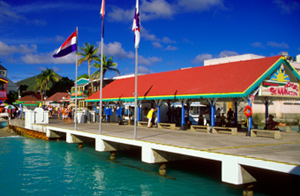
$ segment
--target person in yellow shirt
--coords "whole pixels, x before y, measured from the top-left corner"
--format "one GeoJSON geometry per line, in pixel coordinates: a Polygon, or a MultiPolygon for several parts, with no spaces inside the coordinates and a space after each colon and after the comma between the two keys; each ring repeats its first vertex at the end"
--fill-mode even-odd
{"type": "Polygon", "coordinates": [[[146,127],[151,128],[152,126],[152,124],[151,124],[153,116],[154,111],[158,110],[156,109],[158,108],[155,109],[151,108],[147,115],[148,121],[148,126],[146,127]]]}

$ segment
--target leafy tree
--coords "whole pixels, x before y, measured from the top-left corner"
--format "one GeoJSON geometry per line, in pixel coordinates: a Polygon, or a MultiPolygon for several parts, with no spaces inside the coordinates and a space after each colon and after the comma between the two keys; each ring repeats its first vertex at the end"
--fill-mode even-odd
{"type": "Polygon", "coordinates": [[[81,47],[82,52],[77,53],[82,57],[78,60],[78,65],[81,65],[82,63],[87,61],[88,63],[88,75],[90,79],[90,68],[92,67],[91,63],[97,56],[96,54],[98,50],[99,49],[94,46],[95,45],[90,45],[89,43],[85,43],[85,47],[81,47]]]}
{"type": "Polygon", "coordinates": [[[18,92],[12,91],[10,91],[8,95],[7,93],[7,100],[5,102],[9,104],[11,104],[17,100],[18,98],[18,92]]]}
{"type": "Polygon", "coordinates": [[[78,80],[82,78],[89,79],[89,76],[87,74],[83,74],[76,79],[78,80]]]}
{"type": "Polygon", "coordinates": [[[62,79],[54,83],[53,85],[48,92],[47,95],[49,97],[58,92],[65,92],[70,91],[71,87],[75,86],[74,85],[74,81],[69,79],[68,77],[62,77],[62,79]]]}
{"type": "Polygon", "coordinates": [[[83,57],[78,60],[78,65],[80,65],[84,62],[87,61],[88,63],[88,75],[91,82],[92,91],[91,91],[93,94],[93,83],[91,78],[90,69],[92,67],[91,63],[97,56],[96,54],[98,50],[98,48],[93,45],[88,44],[90,43],[85,43],[85,47],[82,47],[80,48],[83,52],[77,54],[83,57]]]}
{"type": "Polygon", "coordinates": [[[19,89],[21,97],[22,97],[22,93],[26,91],[28,89],[28,85],[26,85],[20,84],[19,87],[19,89]]]}
{"type": "Polygon", "coordinates": [[[40,90],[41,99],[43,102],[43,95],[46,94],[46,91],[49,90],[49,85],[48,87],[49,82],[51,82],[53,83],[58,81],[59,80],[55,72],[51,69],[46,68],[45,72],[44,70],[40,75],[38,75],[36,82],[37,83],[35,87],[36,92],[37,91],[40,90]]]}
{"type": "MultiPolygon", "coordinates": [[[[104,54],[102,59],[103,61],[103,79],[107,71],[112,71],[120,75],[120,71],[115,67],[117,67],[117,63],[115,62],[113,62],[113,58],[112,56],[107,59],[107,58],[104,54]]],[[[92,74],[92,78],[99,78],[100,76],[101,60],[101,54],[98,55],[100,56],[95,59],[97,61],[92,65],[98,70],[92,74]]]]}

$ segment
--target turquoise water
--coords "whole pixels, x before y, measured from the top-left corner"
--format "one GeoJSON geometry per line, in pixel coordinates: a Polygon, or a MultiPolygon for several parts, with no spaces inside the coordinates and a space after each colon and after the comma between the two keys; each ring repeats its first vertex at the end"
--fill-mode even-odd
{"type": "MultiPolygon", "coordinates": [[[[63,141],[49,141],[19,137],[17,138],[0,138],[0,195],[32,195],[126,195],[204,195],[242,195],[243,187],[225,184],[220,181],[220,172],[217,164],[207,162],[206,165],[199,165],[199,162],[178,162],[168,164],[167,169],[168,178],[157,175],[158,168],[158,164],[146,164],[141,162],[139,153],[131,152],[121,153],[117,152],[117,161],[109,161],[109,153],[104,152],[96,152],[93,146],[84,146],[84,148],[78,148],[77,144],[68,144],[63,141]]],[[[255,195],[270,195],[260,192],[255,190],[255,195]]]]}

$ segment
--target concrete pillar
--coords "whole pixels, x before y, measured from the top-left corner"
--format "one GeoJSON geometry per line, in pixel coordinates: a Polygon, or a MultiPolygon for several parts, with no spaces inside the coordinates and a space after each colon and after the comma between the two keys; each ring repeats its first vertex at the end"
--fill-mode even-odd
{"type": "Polygon", "coordinates": [[[249,174],[242,166],[235,161],[234,157],[228,157],[228,158],[222,161],[222,181],[228,183],[238,185],[254,182],[257,180],[249,174]]]}
{"type": "Polygon", "coordinates": [[[51,138],[60,138],[60,135],[55,132],[48,129],[46,131],[46,137],[51,138]]]}
{"type": "Polygon", "coordinates": [[[143,145],[142,148],[142,162],[149,163],[156,163],[167,162],[167,160],[162,156],[154,150],[149,146],[147,145],[143,145]]]}
{"type": "Polygon", "coordinates": [[[79,139],[79,138],[72,134],[68,132],[66,134],[66,142],[69,143],[82,143],[84,142],[79,139]]]}
{"type": "Polygon", "coordinates": [[[112,146],[112,145],[107,142],[103,140],[99,137],[96,137],[95,142],[95,150],[100,152],[111,151],[116,151],[116,148],[112,146]]]}

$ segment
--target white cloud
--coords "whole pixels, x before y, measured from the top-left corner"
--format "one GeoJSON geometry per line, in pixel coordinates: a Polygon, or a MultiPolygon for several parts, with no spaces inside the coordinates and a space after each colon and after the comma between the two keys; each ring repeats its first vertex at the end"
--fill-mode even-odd
{"type": "Polygon", "coordinates": [[[29,54],[26,55],[21,57],[21,60],[27,64],[53,64],[51,63],[58,64],[74,64],[75,66],[76,60],[75,53],[68,54],[68,55],[63,57],[57,58],[53,58],[53,54],[57,51],[52,51],[54,52],[47,53],[29,54]]]}
{"type": "Polygon", "coordinates": [[[152,34],[149,33],[148,30],[147,30],[143,27],[141,27],[141,36],[147,40],[154,41],[160,42],[159,41],[161,40],[157,38],[156,35],[152,34]]]}
{"type": "Polygon", "coordinates": [[[108,20],[112,21],[121,22],[126,22],[133,21],[134,13],[134,8],[127,10],[120,8],[114,7],[111,12],[108,12],[107,15],[108,20]]]}
{"type": "Polygon", "coordinates": [[[162,58],[154,57],[150,57],[146,58],[140,55],[139,54],[138,60],[140,65],[143,65],[150,66],[154,63],[163,61],[162,60],[162,58]]]}
{"type": "Polygon", "coordinates": [[[266,43],[268,44],[266,45],[276,48],[288,49],[289,48],[288,44],[287,44],[283,42],[279,43],[272,41],[266,43]]]}
{"type": "MultiPolygon", "coordinates": [[[[104,54],[108,56],[112,56],[119,59],[133,59],[135,58],[135,54],[131,51],[127,52],[124,48],[123,49],[121,43],[117,42],[112,42],[114,43],[105,44],[104,47],[104,54]]],[[[140,55],[139,54],[138,60],[140,65],[145,65],[149,66],[153,64],[154,63],[163,61],[162,60],[162,58],[156,57],[150,57],[146,58],[140,55]]]]}
{"type": "Polygon", "coordinates": [[[300,10],[300,3],[295,0],[283,1],[285,0],[274,0],[273,2],[281,11],[281,13],[287,14],[291,14],[300,10]]]}
{"type": "Polygon", "coordinates": [[[162,40],[163,43],[176,43],[176,42],[172,40],[167,37],[164,37],[162,40]]]}
{"type": "Polygon", "coordinates": [[[178,48],[174,46],[168,45],[165,50],[172,51],[174,51],[178,49],[178,48]]]}
{"type": "MultiPolygon", "coordinates": [[[[175,2],[170,2],[166,0],[142,0],[140,6],[140,17],[141,21],[146,21],[160,19],[158,20],[165,19],[173,19],[175,15],[179,14],[183,14],[187,12],[200,12],[212,9],[222,9],[222,10],[226,9],[222,0],[179,0],[175,2]]],[[[108,14],[108,18],[110,21],[123,22],[127,22],[132,21],[134,13],[134,6],[130,9],[126,9],[115,7],[108,14]]]]}
{"type": "Polygon", "coordinates": [[[61,70],[61,69],[55,66],[52,66],[53,71],[56,72],[60,72],[61,70]]]}
{"type": "Polygon", "coordinates": [[[163,46],[158,42],[153,42],[152,44],[154,48],[162,48],[163,46]]]}
{"type": "Polygon", "coordinates": [[[250,45],[256,48],[263,48],[264,47],[262,43],[260,42],[255,42],[250,45]]]}
{"type": "MultiPolygon", "coordinates": [[[[3,22],[11,23],[9,22],[17,23],[24,22],[27,24],[44,25],[46,24],[46,22],[42,20],[38,19],[32,19],[34,20],[29,19],[22,15],[18,11],[18,7],[13,7],[6,3],[2,1],[0,1],[0,11],[1,9],[0,16],[0,23],[5,23],[3,22]]],[[[21,8],[20,10],[22,10],[21,8]]]]}
{"type": "Polygon", "coordinates": [[[5,43],[0,41],[0,55],[7,55],[20,54],[24,54],[36,52],[37,48],[37,46],[33,44],[29,46],[25,44],[17,45],[19,46],[12,45],[8,45],[5,43]]]}
{"type": "Polygon", "coordinates": [[[122,44],[119,42],[112,42],[114,43],[105,44],[103,50],[104,50],[104,54],[108,56],[112,56],[116,58],[122,59],[123,58],[127,58],[131,59],[135,58],[135,56],[133,52],[127,52],[122,48],[122,44]]]}
{"type": "Polygon", "coordinates": [[[57,42],[61,42],[65,40],[65,38],[61,36],[57,35],[55,38],[56,43],[57,42]]]}
{"type": "Polygon", "coordinates": [[[151,1],[145,0],[142,1],[141,12],[141,20],[149,20],[165,18],[168,19],[172,18],[175,12],[175,8],[174,5],[169,4],[167,1],[163,0],[153,0],[151,1]]]}
{"type": "MultiPolygon", "coordinates": [[[[161,43],[176,43],[176,41],[174,41],[167,37],[163,37],[162,39],[158,38],[157,37],[156,35],[152,34],[149,33],[146,29],[142,27],[141,29],[141,33],[142,37],[146,39],[146,40],[153,41],[155,41],[152,44],[154,48],[161,48],[163,47],[161,43]]],[[[166,50],[175,50],[178,48],[174,47],[168,46],[166,50]]]]}
{"type": "Polygon", "coordinates": [[[238,55],[238,53],[233,51],[225,51],[227,50],[223,51],[219,54],[219,57],[225,57],[234,56],[238,55]]]}
{"type": "Polygon", "coordinates": [[[223,1],[223,0],[188,0],[179,0],[178,3],[179,7],[186,11],[202,11],[209,10],[213,8],[221,9],[225,9],[225,7],[223,1]]]}
{"type": "Polygon", "coordinates": [[[191,62],[194,64],[199,64],[203,63],[204,60],[207,60],[212,58],[212,55],[210,54],[204,53],[206,54],[201,54],[197,55],[193,61],[191,62]]]}
{"type": "Polygon", "coordinates": [[[138,66],[138,73],[141,74],[149,74],[153,72],[151,71],[147,68],[143,66],[138,66]]]}
{"type": "Polygon", "coordinates": [[[148,57],[148,58],[151,62],[152,63],[161,62],[162,60],[162,58],[156,57],[148,57]]]}

